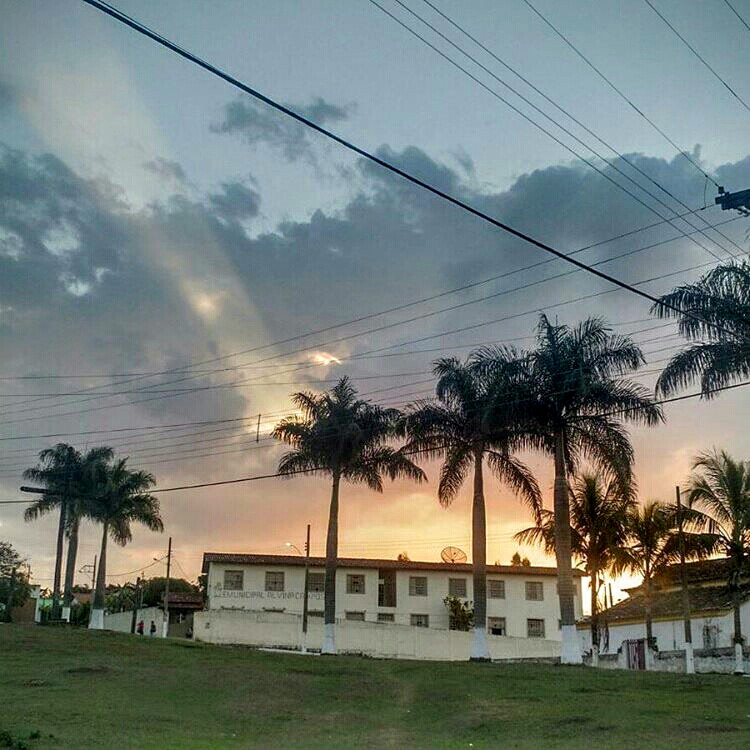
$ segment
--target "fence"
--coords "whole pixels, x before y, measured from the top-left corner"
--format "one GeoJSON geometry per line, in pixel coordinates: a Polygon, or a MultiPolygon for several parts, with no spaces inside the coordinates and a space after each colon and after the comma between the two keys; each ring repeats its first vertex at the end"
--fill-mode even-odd
{"type": "MultiPolygon", "coordinates": [[[[336,645],[339,653],[355,653],[374,657],[434,660],[468,660],[473,636],[471,632],[452,631],[382,623],[348,621],[344,620],[336,624],[336,645]]],[[[301,617],[293,614],[234,610],[205,610],[194,614],[194,639],[211,643],[299,649],[302,645],[301,617]]],[[[544,639],[497,636],[487,635],[491,659],[506,660],[533,658],[549,659],[560,658],[560,643],[544,639]]],[[[307,639],[307,647],[314,651],[321,648],[323,637],[323,625],[320,617],[309,620],[307,639]]]]}

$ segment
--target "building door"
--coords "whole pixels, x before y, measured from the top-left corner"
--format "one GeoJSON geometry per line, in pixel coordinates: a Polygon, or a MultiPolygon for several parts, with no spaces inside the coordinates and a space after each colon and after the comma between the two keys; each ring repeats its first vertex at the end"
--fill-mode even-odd
{"type": "Polygon", "coordinates": [[[392,570],[379,570],[379,576],[378,599],[378,606],[385,607],[397,607],[396,596],[396,572],[392,570]]]}
{"type": "Polygon", "coordinates": [[[645,670],[645,639],[635,639],[624,641],[623,645],[626,650],[627,662],[628,669],[641,670],[645,670]]]}

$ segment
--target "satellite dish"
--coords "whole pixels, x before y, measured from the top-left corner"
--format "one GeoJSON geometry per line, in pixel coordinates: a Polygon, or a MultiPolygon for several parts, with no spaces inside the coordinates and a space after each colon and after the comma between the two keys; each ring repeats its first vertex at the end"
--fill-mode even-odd
{"type": "Polygon", "coordinates": [[[459,548],[451,546],[447,546],[441,552],[441,557],[444,562],[449,563],[465,563],[467,560],[467,556],[465,552],[459,548]]]}

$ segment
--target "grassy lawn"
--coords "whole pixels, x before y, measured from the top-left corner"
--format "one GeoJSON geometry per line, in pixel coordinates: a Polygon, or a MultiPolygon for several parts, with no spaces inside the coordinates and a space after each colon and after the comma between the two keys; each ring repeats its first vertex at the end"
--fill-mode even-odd
{"type": "Polygon", "coordinates": [[[543,665],[443,663],[374,660],[351,657],[309,657],[264,653],[242,648],[219,647],[174,640],[153,640],[103,632],[0,625],[0,747],[57,748],[476,748],[681,748],[750,748],[750,679],[721,676],[686,677],[661,674],[629,673],[543,665]]]}

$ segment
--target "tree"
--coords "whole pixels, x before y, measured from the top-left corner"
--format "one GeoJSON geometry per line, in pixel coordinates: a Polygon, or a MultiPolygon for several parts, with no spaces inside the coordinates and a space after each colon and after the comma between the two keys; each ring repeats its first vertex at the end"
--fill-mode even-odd
{"type": "MultiPolygon", "coordinates": [[[[112,460],[113,452],[109,447],[92,448],[83,455],[72,446],[62,443],[39,453],[40,465],[23,473],[26,478],[43,484],[52,491],[39,497],[25,512],[26,521],[33,520],[59,506],[61,526],[68,541],[68,547],[63,589],[62,618],[69,621],[73,592],[73,585],[76,568],[80,522],[87,515],[91,498],[96,466],[99,462],[112,460]]],[[[56,560],[55,579],[59,596],[59,576],[62,558],[62,538],[58,531],[58,552],[60,559],[56,560]]],[[[53,593],[53,610],[57,608],[53,593]]]]}
{"type": "MultiPolygon", "coordinates": [[[[633,507],[633,500],[630,494],[623,495],[619,483],[611,479],[607,480],[599,474],[585,471],[576,477],[570,489],[570,510],[571,552],[574,559],[584,566],[584,571],[590,577],[591,593],[591,629],[592,655],[595,660],[599,646],[598,616],[598,596],[603,574],[611,570],[619,561],[619,552],[625,542],[627,534],[625,521],[628,513],[633,507]]],[[[515,539],[522,543],[540,544],[549,555],[555,552],[555,520],[553,511],[543,510],[539,523],[516,534],[515,539]]]]}
{"type": "Polygon", "coordinates": [[[402,562],[408,562],[410,561],[410,557],[409,557],[407,552],[402,552],[397,555],[397,561],[402,562]]]}
{"type": "Polygon", "coordinates": [[[729,561],[729,576],[728,585],[734,600],[734,638],[736,661],[735,672],[744,672],[742,649],[743,640],[740,615],[743,594],[741,579],[750,572],[748,561],[750,557],[750,462],[733,460],[725,451],[715,451],[700,453],[693,462],[694,473],[689,481],[688,500],[690,507],[697,506],[705,515],[707,522],[705,526],[715,539],[715,549],[722,552],[729,561]]]}
{"type": "Polygon", "coordinates": [[[624,496],[631,491],[633,452],[624,421],[653,426],[663,420],[663,413],[646,388],[627,378],[626,374],[639,368],[645,361],[639,347],[627,336],[614,335],[601,318],[589,318],[573,327],[552,324],[545,315],[541,315],[537,330],[537,347],[530,353],[528,377],[533,396],[528,399],[526,416],[536,424],[530,432],[530,444],[554,457],[554,502],[555,542],[561,622],[562,648],[561,657],[562,663],[581,663],[581,649],[575,625],[574,592],[571,561],[571,538],[568,476],[575,473],[582,457],[588,459],[596,468],[617,481],[624,496]]]}
{"type": "Polygon", "coordinates": [[[142,471],[131,471],[127,466],[127,458],[110,463],[100,462],[96,468],[96,494],[90,508],[90,517],[102,525],[102,538],[94,597],[91,612],[90,628],[102,629],[105,605],[107,550],[107,542],[110,537],[117,545],[124,546],[132,540],[132,524],[137,523],[145,526],[152,531],[162,532],[164,527],[160,516],[158,499],[146,491],[156,483],[152,474],[142,471]]]}
{"type": "Polygon", "coordinates": [[[464,601],[458,597],[454,596],[447,596],[443,601],[449,613],[449,630],[468,631],[472,629],[474,625],[474,611],[471,602],[464,601]]]}
{"type": "Polygon", "coordinates": [[[292,396],[293,403],[302,412],[302,416],[283,419],[274,429],[273,436],[294,448],[280,459],[278,472],[289,477],[299,473],[328,476],[332,483],[326,546],[326,561],[324,591],[324,632],[323,653],[335,654],[335,585],[338,551],[339,488],[342,480],[353,483],[363,483],[376,492],[383,491],[383,473],[393,479],[404,477],[420,482],[425,479],[424,473],[404,453],[387,444],[395,436],[401,413],[394,409],[384,409],[359,398],[347,378],[343,378],[330,391],[320,394],[299,391],[292,396]]]}
{"type": "Polygon", "coordinates": [[[407,440],[405,450],[416,453],[426,459],[443,458],[438,493],[439,501],[445,508],[452,503],[469,474],[473,473],[472,528],[472,559],[474,614],[474,636],[471,658],[475,660],[489,660],[489,652],[486,637],[486,511],[483,471],[485,462],[492,474],[507,484],[536,511],[542,504],[536,481],[528,468],[513,453],[523,440],[514,408],[495,409],[498,393],[506,394],[512,387],[517,370],[515,351],[508,349],[495,349],[490,357],[480,358],[474,355],[464,364],[454,358],[439,359],[435,364],[434,372],[438,379],[436,387],[437,403],[420,401],[408,410],[404,424],[407,440]]]}
{"type": "Polygon", "coordinates": [[[73,446],[63,443],[59,443],[52,447],[42,450],[39,454],[39,464],[24,471],[24,478],[42,485],[47,491],[38,497],[24,512],[24,518],[27,522],[35,520],[55,510],[59,513],[54,565],[51,619],[59,619],[60,584],[62,565],[64,538],[67,520],[71,485],[78,465],[80,456],[73,446]]]}
{"type": "Polygon", "coordinates": [[[10,620],[12,607],[22,607],[28,598],[30,592],[29,577],[29,572],[26,561],[9,542],[0,541],[0,619],[10,620]]]}
{"type": "Polygon", "coordinates": [[[750,377],[750,264],[743,262],[717,266],[697,281],[680,286],[659,299],[651,310],[661,318],[676,318],[679,322],[679,331],[691,344],[672,358],[658,378],[657,393],[668,396],[698,380],[705,399],[714,396],[717,389],[750,377]]]}
{"type": "MultiPolygon", "coordinates": [[[[640,576],[642,580],[641,586],[644,606],[644,615],[647,641],[652,648],[654,644],[651,608],[654,578],[680,559],[677,507],[654,500],[639,506],[633,506],[628,510],[625,521],[627,536],[627,544],[621,548],[613,567],[613,574],[618,575],[626,571],[640,576]]],[[[712,553],[715,543],[710,535],[685,531],[683,535],[685,559],[701,559],[712,553]]],[[[697,519],[696,515],[689,515],[687,509],[683,509],[683,518],[692,525],[697,519]]]]}
{"type": "Polygon", "coordinates": [[[528,557],[524,557],[522,558],[519,551],[516,551],[511,558],[510,565],[516,567],[530,567],[530,562],[528,557]]]}
{"type": "MultiPolygon", "coordinates": [[[[163,601],[163,597],[166,590],[167,577],[153,577],[142,582],[143,588],[143,607],[157,606],[161,606],[163,601]]],[[[195,585],[185,579],[179,578],[169,578],[169,585],[170,594],[179,593],[198,593],[200,589],[195,585]]]]}

